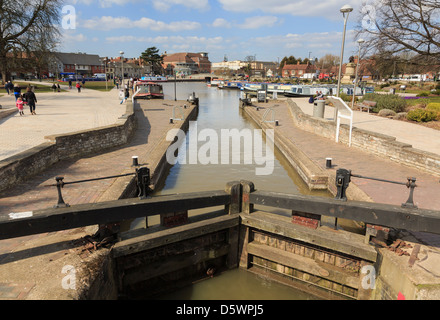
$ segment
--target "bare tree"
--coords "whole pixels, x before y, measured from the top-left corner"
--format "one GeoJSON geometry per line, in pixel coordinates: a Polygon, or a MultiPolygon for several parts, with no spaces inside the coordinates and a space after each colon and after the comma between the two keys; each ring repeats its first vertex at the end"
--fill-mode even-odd
{"type": "Polygon", "coordinates": [[[377,54],[388,53],[398,54],[402,52],[412,52],[422,57],[426,64],[438,63],[440,60],[440,1],[436,0],[377,0],[371,5],[364,5],[361,10],[361,22],[358,28],[358,37],[362,37],[366,40],[371,54],[377,54]]]}
{"type": "Polygon", "coordinates": [[[2,83],[6,80],[10,72],[10,66],[8,59],[23,55],[24,51],[27,53],[27,57],[31,59],[33,49],[42,47],[46,48],[50,48],[58,41],[59,31],[56,29],[59,24],[59,11],[61,4],[61,0],[22,0],[18,1],[12,0],[0,0],[0,67],[2,75],[2,83]]]}
{"type": "Polygon", "coordinates": [[[338,56],[331,54],[327,54],[325,55],[319,59],[318,64],[319,65],[321,69],[330,69],[338,64],[339,64],[339,56],[338,56]]]}

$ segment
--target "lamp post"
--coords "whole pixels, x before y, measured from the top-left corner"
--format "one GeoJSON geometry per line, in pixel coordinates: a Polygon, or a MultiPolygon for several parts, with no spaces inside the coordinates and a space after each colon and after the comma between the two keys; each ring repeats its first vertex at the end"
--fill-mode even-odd
{"type": "Polygon", "coordinates": [[[123,89],[125,89],[124,82],[124,77],[123,62],[123,56],[124,52],[122,51],[118,52],[120,53],[121,60],[121,64],[122,78],[122,83],[123,89]]]}
{"type": "MultiPolygon", "coordinates": [[[[353,8],[349,5],[344,5],[340,10],[340,11],[343,15],[344,19],[344,23],[343,36],[341,50],[339,68],[338,78],[337,93],[337,97],[339,97],[340,91],[341,78],[342,68],[343,57],[345,40],[346,26],[349,14],[349,13],[353,11],[353,8]]],[[[336,121],[337,113],[337,108],[335,108],[334,119],[334,121],[336,121]]]]}
{"type": "Polygon", "coordinates": [[[354,109],[354,105],[355,95],[356,85],[358,81],[358,71],[360,63],[360,55],[361,45],[366,41],[363,39],[358,39],[358,44],[359,48],[358,55],[358,59],[356,69],[355,79],[353,91],[352,105],[352,109],[354,109]]]}
{"type": "Polygon", "coordinates": [[[108,91],[107,75],[106,64],[107,66],[107,60],[108,62],[107,58],[102,58],[101,61],[101,66],[104,65],[105,78],[106,86],[106,91],[108,91]]]}

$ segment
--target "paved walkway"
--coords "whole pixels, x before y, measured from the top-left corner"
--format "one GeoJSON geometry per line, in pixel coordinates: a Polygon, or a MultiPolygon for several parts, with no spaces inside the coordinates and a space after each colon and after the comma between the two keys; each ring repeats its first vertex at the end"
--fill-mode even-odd
{"type": "MultiPolygon", "coordinates": [[[[417,149],[433,153],[440,154],[440,131],[412,123],[408,122],[395,120],[378,116],[370,113],[358,111],[354,111],[353,120],[353,126],[358,128],[391,136],[396,137],[397,141],[410,144],[417,149]]],[[[308,103],[308,98],[294,98],[293,100],[302,110],[305,114],[313,115],[313,104],[308,103]]],[[[334,119],[334,107],[325,106],[324,119],[334,119]]],[[[341,123],[349,124],[348,120],[342,118],[341,123]]]]}
{"type": "MultiPolygon", "coordinates": [[[[28,107],[25,106],[24,111],[25,115],[21,116],[17,113],[14,115],[0,120],[0,160],[2,160],[47,141],[43,137],[54,134],[61,134],[93,128],[112,124],[116,122],[116,119],[125,113],[125,105],[120,103],[118,90],[113,89],[109,92],[105,92],[89,89],[87,89],[87,82],[79,94],[76,88],[69,90],[67,86],[62,85],[61,88],[69,91],[65,92],[36,93],[38,102],[36,105],[36,115],[31,115],[28,107]]],[[[6,94],[0,98],[0,104],[5,108],[15,108],[15,96],[6,94]]],[[[51,86],[51,83],[36,82],[37,85],[46,85],[51,86]]]]}
{"type": "MultiPolygon", "coordinates": [[[[139,156],[139,164],[148,166],[163,156],[154,152],[155,148],[163,139],[170,128],[180,124],[170,125],[169,120],[172,113],[172,105],[177,102],[164,100],[153,100],[149,102],[142,101],[135,111],[138,124],[135,135],[127,145],[79,159],[60,161],[49,169],[35,176],[31,180],[21,183],[6,191],[0,193],[0,215],[7,215],[12,212],[23,212],[51,207],[57,203],[56,187],[44,187],[55,182],[53,177],[63,175],[65,182],[100,177],[110,176],[133,171],[132,164],[132,156],[139,156]]],[[[4,240],[0,240],[0,299],[67,299],[68,293],[60,284],[65,274],[61,273],[63,266],[76,263],[80,265],[87,256],[80,255],[81,251],[71,240],[80,238],[91,233],[80,228],[58,232],[41,234],[4,240]]],[[[67,185],[62,190],[64,201],[70,205],[103,201],[116,199],[112,193],[115,185],[117,190],[117,179],[106,179],[97,181],[67,185]]],[[[125,103],[119,108],[119,100],[114,101],[110,97],[105,100],[114,103],[106,108],[118,108],[122,111],[115,118],[125,113],[125,103]]],[[[86,99],[92,101],[99,99],[100,93],[90,92],[86,99]]],[[[69,125],[71,121],[69,117],[59,117],[59,122],[69,125]]],[[[83,105],[83,111],[90,116],[95,112],[88,112],[83,105]]],[[[43,110],[37,111],[37,115],[44,117],[43,110]]],[[[24,120],[13,116],[13,122],[24,120]]],[[[78,130],[77,126],[71,125],[72,130],[78,130]]],[[[27,116],[32,118],[36,120],[38,116],[27,116]]],[[[186,109],[186,116],[191,110],[186,109]]],[[[112,91],[108,95],[115,96],[112,91]]],[[[39,123],[34,126],[41,128],[39,123]]],[[[77,112],[81,112],[78,107],[77,112]]]]}
{"type": "MultiPolygon", "coordinates": [[[[276,102],[259,105],[266,107],[277,104],[276,111],[276,118],[281,119],[280,124],[276,129],[275,134],[282,134],[288,138],[313,161],[324,170],[327,156],[332,158],[333,168],[328,170],[335,170],[342,168],[349,169],[355,174],[395,181],[406,182],[408,177],[416,177],[416,187],[414,193],[414,203],[420,208],[440,211],[440,178],[417,169],[411,168],[372,154],[334,141],[302,130],[294,125],[286,104],[280,104],[276,102]]],[[[409,189],[402,185],[388,183],[352,177],[352,181],[375,202],[390,204],[399,206],[408,199],[409,189]]],[[[399,135],[393,130],[395,123],[399,124],[402,122],[386,119],[391,124],[384,127],[382,118],[366,113],[355,112],[354,119],[356,124],[362,122],[367,130],[374,131],[393,136],[397,136],[397,140],[401,141],[399,135]]],[[[436,130],[409,123],[401,123],[408,126],[406,137],[409,143],[420,146],[426,143],[416,144],[422,132],[429,137],[436,136],[440,133],[436,130]]],[[[426,233],[413,233],[421,240],[433,246],[440,247],[440,236],[426,233]]],[[[313,105],[301,102],[306,99],[299,98],[294,100],[306,114],[313,114],[313,105]]],[[[333,118],[333,108],[327,108],[325,117],[333,118]]],[[[427,151],[440,153],[440,148],[430,148],[426,144],[427,151]]],[[[434,144],[438,142],[428,139],[434,144]]],[[[425,135],[422,140],[428,140],[425,135]]]]}

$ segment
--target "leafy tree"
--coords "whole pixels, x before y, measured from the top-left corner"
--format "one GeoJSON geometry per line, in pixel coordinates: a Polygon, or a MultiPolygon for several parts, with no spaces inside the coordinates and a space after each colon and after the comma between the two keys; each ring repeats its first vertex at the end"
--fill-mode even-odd
{"type": "Polygon", "coordinates": [[[11,71],[11,59],[16,61],[26,53],[26,57],[32,59],[33,55],[30,53],[36,48],[41,47],[40,39],[44,38],[46,48],[51,48],[58,42],[59,32],[56,27],[59,25],[59,9],[61,4],[61,0],[22,0],[18,1],[10,0],[0,0],[0,66],[2,77],[2,82],[8,79],[11,71]]]}
{"type": "Polygon", "coordinates": [[[148,47],[141,55],[141,59],[151,66],[154,73],[158,74],[162,73],[162,69],[163,57],[158,53],[159,51],[160,50],[155,47],[148,47]]]}

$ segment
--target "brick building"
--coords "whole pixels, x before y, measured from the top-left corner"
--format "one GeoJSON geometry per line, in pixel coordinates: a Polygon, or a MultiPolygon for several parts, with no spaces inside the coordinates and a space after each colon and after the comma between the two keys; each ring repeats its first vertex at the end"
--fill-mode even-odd
{"type": "Polygon", "coordinates": [[[92,76],[96,73],[104,73],[104,66],[100,59],[99,55],[88,54],[84,53],[66,53],[56,52],[52,54],[53,59],[52,63],[55,67],[54,73],[60,74],[63,73],[72,73],[83,76],[88,77],[92,76]]]}
{"type": "Polygon", "coordinates": [[[188,75],[202,73],[211,73],[211,63],[208,57],[208,53],[204,52],[200,53],[187,53],[189,52],[169,54],[165,53],[163,56],[163,61],[162,65],[168,75],[174,72],[181,74],[188,75]]]}
{"type": "Polygon", "coordinates": [[[307,64],[300,64],[299,61],[296,65],[294,64],[285,64],[282,69],[282,77],[287,78],[295,77],[299,78],[303,76],[305,74],[311,73],[315,73],[316,69],[313,65],[310,65],[307,61],[307,64]]]}

